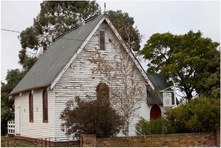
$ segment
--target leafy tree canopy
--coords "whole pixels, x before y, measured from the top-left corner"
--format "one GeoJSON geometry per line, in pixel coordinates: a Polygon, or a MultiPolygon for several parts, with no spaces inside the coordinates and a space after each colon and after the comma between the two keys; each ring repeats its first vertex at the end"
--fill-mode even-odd
{"type": "Polygon", "coordinates": [[[6,102],[1,102],[1,135],[6,135],[7,133],[7,121],[11,120],[12,118],[12,110],[10,110],[10,108],[4,103],[6,102]]]}
{"type": "Polygon", "coordinates": [[[220,98],[220,52],[217,50],[213,50],[215,51],[211,51],[208,53],[208,57],[205,59],[204,60],[204,66],[198,68],[197,73],[197,75],[195,75],[195,84],[194,86],[196,90],[200,95],[200,96],[208,98],[220,98]]]}
{"type": "Polygon", "coordinates": [[[24,76],[25,72],[22,72],[18,69],[14,69],[16,70],[12,70],[8,71],[6,79],[7,83],[8,84],[1,82],[1,134],[4,135],[7,133],[7,121],[12,120],[13,118],[12,113],[14,109],[12,106],[14,103],[14,98],[9,99],[8,96],[8,95],[22,78],[24,76]]]}
{"type": "Polygon", "coordinates": [[[25,30],[20,34],[20,39],[23,50],[24,49],[28,48],[26,47],[36,50],[38,50],[41,46],[45,51],[50,44],[50,43],[54,41],[57,37],[66,32],[72,28],[83,22],[85,18],[86,19],[98,13],[100,13],[99,5],[94,1],[45,1],[41,3],[41,9],[39,14],[35,19],[34,17],[34,22],[33,26],[28,28],[25,30]]]}
{"type": "Polygon", "coordinates": [[[201,89],[204,91],[208,92],[213,90],[213,93],[217,93],[218,80],[219,74],[217,66],[219,67],[219,52],[217,49],[219,43],[213,41],[209,38],[203,38],[201,32],[199,31],[195,33],[193,31],[189,31],[189,32],[183,35],[174,35],[170,33],[165,33],[161,34],[159,33],[153,34],[144,46],[144,47],[139,53],[143,55],[145,59],[149,60],[147,72],[157,73],[161,73],[167,80],[172,80],[177,84],[181,91],[185,92],[185,96],[189,101],[193,96],[193,92],[196,91],[200,94],[202,93],[201,89]],[[201,83],[197,83],[204,77],[206,78],[201,83]],[[202,83],[207,83],[205,86],[202,83]],[[210,77],[210,80],[207,79],[210,77]]]}
{"type": "Polygon", "coordinates": [[[41,9],[38,15],[34,20],[33,26],[26,28],[26,30],[22,31],[19,37],[22,49],[19,53],[19,64],[23,65],[23,69],[30,69],[37,59],[37,54],[41,53],[46,50],[51,43],[60,35],[65,33],[71,29],[82,23],[86,19],[96,14],[100,14],[99,5],[94,1],[43,1],[41,4],[41,9]],[[31,49],[31,50],[36,52],[34,56],[26,53],[27,49],[31,49]]]}
{"type": "Polygon", "coordinates": [[[201,132],[210,131],[214,130],[215,127],[220,127],[220,99],[211,99],[209,100],[205,99],[198,98],[191,100],[185,104],[181,104],[177,107],[172,109],[169,109],[164,113],[166,118],[169,122],[175,129],[176,132],[201,132]]]}
{"type": "Polygon", "coordinates": [[[68,101],[64,110],[59,117],[65,122],[61,124],[62,131],[65,131],[67,136],[79,137],[81,133],[82,134],[94,134],[99,138],[111,137],[116,136],[116,134],[120,132],[120,131],[123,127],[124,123],[123,118],[122,116],[118,115],[116,111],[110,107],[110,103],[102,102],[95,100],[88,102],[82,101],[79,97],[75,97],[75,102],[77,102],[77,107],[75,104],[73,100],[68,101]]]}
{"type": "Polygon", "coordinates": [[[134,25],[134,19],[131,17],[130,17],[128,13],[124,13],[120,10],[114,11],[110,10],[106,12],[106,13],[108,17],[113,24],[116,29],[123,39],[128,45],[132,50],[137,51],[141,48],[140,47],[141,36],[138,29],[132,25],[134,25]]]}

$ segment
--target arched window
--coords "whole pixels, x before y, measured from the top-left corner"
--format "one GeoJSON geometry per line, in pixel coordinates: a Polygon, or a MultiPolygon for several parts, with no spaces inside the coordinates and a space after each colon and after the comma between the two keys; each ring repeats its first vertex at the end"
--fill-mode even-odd
{"type": "Polygon", "coordinates": [[[43,122],[48,122],[48,96],[46,88],[43,92],[43,122]]]}
{"type": "Polygon", "coordinates": [[[97,96],[97,100],[102,101],[104,100],[109,101],[109,90],[108,86],[104,83],[99,83],[97,86],[96,90],[97,96]]]}
{"type": "Polygon", "coordinates": [[[33,122],[33,95],[30,91],[29,96],[29,121],[32,122],[33,122]]]}
{"type": "Polygon", "coordinates": [[[161,115],[161,110],[159,106],[157,105],[153,105],[150,112],[150,119],[156,119],[160,117],[161,115]]]}

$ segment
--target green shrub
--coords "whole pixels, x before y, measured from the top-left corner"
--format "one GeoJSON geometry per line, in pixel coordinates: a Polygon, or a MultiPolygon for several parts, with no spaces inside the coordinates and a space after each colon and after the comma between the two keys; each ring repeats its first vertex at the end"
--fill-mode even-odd
{"type": "Polygon", "coordinates": [[[76,97],[75,100],[71,100],[67,102],[66,107],[62,113],[60,115],[60,119],[62,119],[61,130],[65,132],[67,136],[72,136],[78,138],[79,138],[81,134],[94,134],[99,138],[104,138],[116,136],[124,126],[124,122],[123,117],[117,114],[116,110],[113,109],[108,102],[102,102],[98,100],[94,100],[87,102],[82,100],[78,97],[76,97]]]}
{"type": "Polygon", "coordinates": [[[155,120],[146,121],[148,120],[146,120],[142,117],[140,117],[140,119],[137,124],[136,122],[135,129],[137,130],[135,131],[137,135],[142,135],[159,134],[165,134],[174,133],[174,130],[172,126],[170,126],[170,125],[165,118],[161,117],[155,120]]]}
{"type": "Polygon", "coordinates": [[[220,99],[210,99],[210,100],[198,98],[196,99],[190,100],[189,102],[185,104],[181,104],[177,107],[172,109],[167,109],[165,113],[164,113],[166,118],[169,122],[174,128],[176,132],[196,132],[213,131],[216,126],[219,127],[220,125],[220,99]]]}

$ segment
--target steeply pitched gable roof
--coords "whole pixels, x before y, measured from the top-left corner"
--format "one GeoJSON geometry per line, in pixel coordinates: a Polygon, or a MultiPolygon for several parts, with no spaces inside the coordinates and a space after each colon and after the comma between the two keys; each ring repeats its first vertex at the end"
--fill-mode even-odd
{"type": "Polygon", "coordinates": [[[9,95],[13,95],[21,92],[44,87],[50,86],[53,88],[62,75],[67,69],[76,57],[81,51],[98,28],[103,21],[106,20],[110,27],[125,49],[132,59],[132,60],[139,70],[152,89],[154,90],[154,86],[147,76],[144,70],[134,55],[124,42],[110,21],[105,14],[94,18],[89,21],[84,25],[74,30],[72,30],[51,44],[45,52],[38,60],[24,77],[13,90],[9,95]]]}
{"type": "Polygon", "coordinates": [[[91,32],[101,19],[103,15],[101,15],[97,17],[76,29],[71,31],[55,41],[49,47],[28,72],[18,84],[12,91],[9,95],[12,95],[18,93],[22,91],[49,86],[50,86],[55,79],[57,77],[64,67],[70,60],[91,32]]]}
{"type": "MultiPolygon", "coordinates": [[[[150,80],[154,86],[155,90],[149,89],[151,90],[146,90],[148,91],[147,94],[148,94],[147,98],[147,102],[149,105],[152,104],[163,104],[163,99],[162,92],[160,92],[160,91],[165,89],[171,86],[167,83],[162,75],[154,73],[147,73],[147,75],[150,80]]],[[[172,92],[172,98],[174,98],[174,94],[172,92]]],[[[174,103],[174,99],[172,99],[172,104],[174,103]]],[[[172,89],[170,88],[168,89],[166,89],[172,91],[172,89]]]]}

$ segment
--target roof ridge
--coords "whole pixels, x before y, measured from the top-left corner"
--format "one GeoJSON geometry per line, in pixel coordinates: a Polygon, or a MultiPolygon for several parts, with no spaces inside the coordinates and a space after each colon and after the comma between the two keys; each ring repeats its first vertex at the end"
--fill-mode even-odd
{"type": "Polygon", "coordinates": [[[94,15],[84,20],[85,23],[87,23],[92,20],[94,19],[99,15],[97,14],[94,15]]]}
{"type": "Polygon", "coordinates": [[[85,23],[85,24],[96,18],[98,15],[99,14],[94,14],[96,15],[91,16],[88,18],[83,21],[85,22],[84,23],[81,23],[77,24],[77,25],[70,29],[66,32],[65,32],[57,37],[55,39],[52,43],[63,37],[65,35],[71,32],[71,31],[75,30],[84,25],[84,24],[85,23]]]}
{"type": "Polygon", "coordinates": [[[65,32],[57,37],[55,38],[54,42],[61,38],[65,35],[74,30],[78,29],[81,25],[77,24],[76,26],[70,29],[66,32],[65,32]]]}

